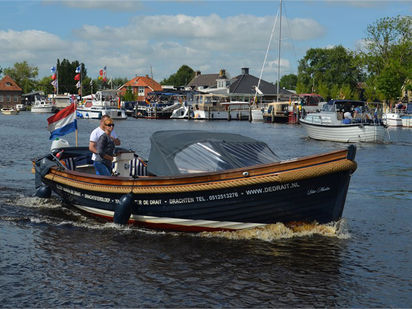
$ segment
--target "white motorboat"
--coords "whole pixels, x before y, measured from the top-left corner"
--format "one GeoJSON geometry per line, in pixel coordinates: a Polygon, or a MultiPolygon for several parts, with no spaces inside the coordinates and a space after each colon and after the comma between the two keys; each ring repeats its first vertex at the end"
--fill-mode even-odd
{"type": "Polygon", "coordinates": [[[25,111],[26,110],[26,106],[23,104],[16,104],[16,110],[19,111],[25,111]]]}
{"type": "Polygon", "coordinates": [[[392,112],[390,113],[386,113],[382,115],[382,120],[385,125],[394,127],[393,126],[397,127],[398,126],[402,126],[402,117],[401,119],[402,114],[397,112],[392,113],[392,112]]]}
{"type": "Polygon", "coordinates": [[[53,103],[48,100],[46,96],[40,95],[36,95],[35,98],[35,100],[31,108],[31,112],[36,113],[53,113],[54,111],[54,107],[53,103]]]}
{"type": "Polygon", "coordinates": [[[214,94],[197,94],[194,96],[193,111],[193,118],[197,120],[247,120],[249,117],[249,103],[241,101],[228,101],[228,97],[226,95],[214,94]]]}
{"type": "Polygon", "coordinates": [[[126,113],[124,109],[119,108],[119,102],[117,92],[116,90],[103,90],[101,91],[97,91],[95,95],[93,95],[92,100],[86,101],[84,105],[78,106],[77,110],[77,114],[78,118],[93,119],[101,119],[102,115],[107,115],[116,120],[127,119],[126,113]]]}
{"type": "Polygon", "coordinates": [[[169,117],[172,119],[189,119],[193,118],[193,113],[191,103],[190,105],[187,101],[183,102],[179,108],[173,110],[172,115],[169,117]]]}
{"type": "Polygon", "coordinates": [[[300,122],[307,132],[308,136],[313,139],[340,142],[384,142],[387,135],[385,126],[377,119],[372,117],[367,108],[365,102],[348,100],[332,100],[323,106],[322,112],[314,113],[308,113],[305,118],[301,118],[300,122]],[[344,113],[349,116],[344,120],[344,113]]]}
{"type": "Polygon", "coordinates": [[[263,116],[265,108],[257,106],[251,109],[251,117],[253,122],[263,122],[264,120],[263,116]]]}
{"type": "Polygon", "coordinates": [[[4,107],[6,108],[1,108],[1,113],[5,115],[16,115],[20,112],[16,109],[14,108],[4,107]]]}

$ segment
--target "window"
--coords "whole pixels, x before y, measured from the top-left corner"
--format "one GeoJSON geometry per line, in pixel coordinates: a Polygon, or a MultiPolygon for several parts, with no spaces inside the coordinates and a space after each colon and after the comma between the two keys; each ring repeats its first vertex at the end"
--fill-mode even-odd
{"type": "Polygon", "coordinates": [[[138,96],[144,96],[145,94],[145,87],[141,86],[139,86],[138,89],[138,96]]]}
{"type": "Polygon", "coordinates": [[[0,102],[3,102],[3,95],[0,95],[0,102]]]}
{"type": "Polygon", "coordinates": [[[6,100],[6,102],[11,102],[11,96],[9,95],[7,95],[6,100]]]}
{"type": "Polygon", "coordinates": [[[14,98],[14,103],[17,103],[18,101],[18,95],[15,95],[14,98]]]}

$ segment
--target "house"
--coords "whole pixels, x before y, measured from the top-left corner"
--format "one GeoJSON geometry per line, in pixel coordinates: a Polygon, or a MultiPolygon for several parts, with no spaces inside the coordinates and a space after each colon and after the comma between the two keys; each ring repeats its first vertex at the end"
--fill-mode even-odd
{"type": "Polygon", "coordinates": [[[229,93],[231,100],[252,101],[255,95],[256,91],[256,87],[259,85],[257,92],[258,92],[258,97],[265,102],[269,102],[277,100],[282,101],[289,101],[287,100],[298,98],[298,96],[294,93],[285,89],[279,89],[279,94],[277,94],[277,85],[266,81],[262,79],[259,84],[259,78],[249,74],[249,68],[241,68],[241,74],[235,77],[230,80],[229,93]]]}
{"type": "Polygon", "coordinates": [[[21,103],[23,90],[17,84],[10,76],[6,75],[3,79],[0,80],[0,106],[3,107],[9,107],[14,106],[21,103]]]}
{"type": "Polygon", "coordinates": [[[148,94],[155,91],[162,91],[163,89],[161,85],[147,75],[145,76],[137,76],[123,85],[118,89],[119,95],[124,96],[127,90],[131,89],[132,93],[137,97],[137,101],[142,101],[143,103],[146,99],[148,94]]]}
{"type": "Polygon", "coordinates": [[[228,84],[228,80],[227,78],[226,71],[222,69],[219,73],[215,74],[203,74],[199,71],[196,72],[195,77],[185,86],[193,90],[204,91],[208,92],[212,89],[215,90],[221,88],[227,88],[228,84]]]}

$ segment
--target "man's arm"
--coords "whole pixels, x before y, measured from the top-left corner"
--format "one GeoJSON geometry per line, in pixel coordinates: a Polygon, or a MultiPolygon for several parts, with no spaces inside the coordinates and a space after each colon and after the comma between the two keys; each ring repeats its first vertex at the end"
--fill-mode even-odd
{"type": "Polygon", "coordinates": [[[96,154],[97,153],[96,142],[90,141],[89,142],[89,149],[91,152],[96,154]]]}
{"type": "Polygon", "coordinates": [[[117,147],[118,146],[121,144],[120,139],[116,138],[113,138],[114,143],[117,147]]]}

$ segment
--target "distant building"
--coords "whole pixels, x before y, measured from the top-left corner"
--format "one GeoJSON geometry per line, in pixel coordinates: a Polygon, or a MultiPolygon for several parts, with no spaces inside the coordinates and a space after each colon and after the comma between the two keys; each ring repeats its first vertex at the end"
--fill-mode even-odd
{"type": "Polygon", "coordinates": [[[259,98],[266,102],[277,101],[275,100],[283,101],[287,101],[293,98],[299,98],[295,93],[285,89],[279,89],[279,95],[277,92],[277,85],[266,81],[262,79],[259,82],[259,78],[249,74],[249,68],[241,68],[241,74],[237,76],[230,80],[229,93],[232,99],[234,98],[245,101],[248,98],[250,102],[254,98],[256,91],[259,98]],[[258,89],[257,91],[256,88],[259,85],[258,89]]]}
{"type": "Polygon", "coordinates": [[[17,105],[15,104],[20,104],[22,100],[22,92],[23,94],[22,88],[20,88],[17,84],[10,76],[6,75],[4,78],[0,80],[0,106],[3,107],[9,107],[17,105]]]}
{"type": "MultiPolygon", "coordinates": [[[[212,74],[201,74],[201,72],[200,71],[196,71],[194,78],[187,84],[187,87],[193,90],[203,91],[212,88],[217,88],[217,81],[219,78],[220,73],[212,74]]],[[[224,72],[224,70],[221,70],[221,73],[224,72]]]]}
{"type": "Polygon", "coordinates": [[[162,85],[161,85],[147,75],[145,76],[137,76],[123,85],[118,89],[120,96],[124,96],[128,88],[130,88],[133,94],[137,97],[137,101],[144,101],[147,97],[148,93],[155,91],[163,91],[162,85]]]}
{"type": "Polygon", "coordinates": [[[279,89],[279,94],[277,94],[277,85],[263,80],[259,82],[259,78],[249,74],[249,68],[241,68],[241,74],[233,78],[229,78],[225,70],[222,69],[218,74],[205,74],[203,75],[198,71],[193,79],[189,83],[187,87],[191,89],[209,93],[228,95],[231,101],[235,101],[252,102],[256,92],[256,88],[259,84],[258,97],[260,102],[269,102],[276,101],[279,96],[279,101],[286,101],[291,99],[297,99],[298,97],[295,93],[285,89],[279,89]]]}

